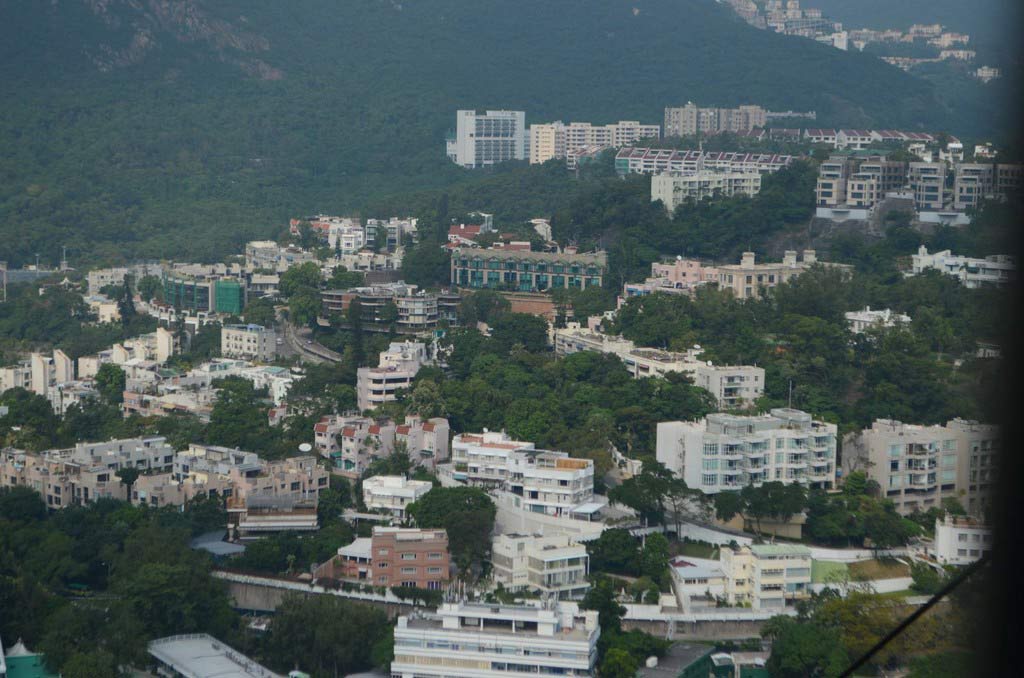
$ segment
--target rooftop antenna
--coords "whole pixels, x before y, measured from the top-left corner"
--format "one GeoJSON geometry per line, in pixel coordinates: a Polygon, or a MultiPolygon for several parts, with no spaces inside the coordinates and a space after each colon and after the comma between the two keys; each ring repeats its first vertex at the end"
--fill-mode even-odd
{"type": "Polygon", "coordinates": [[[65,271],[68,270],[68,265],[66,253],[67,248],[65,244],[62,248],[62,254],[60,266],[61,271],[65,271]]]}
{"type": "Polygon", "coordinates": [[[792,393],[793,383],[791,378],[789,382],[788,408],[792,409],[792,393]]]}

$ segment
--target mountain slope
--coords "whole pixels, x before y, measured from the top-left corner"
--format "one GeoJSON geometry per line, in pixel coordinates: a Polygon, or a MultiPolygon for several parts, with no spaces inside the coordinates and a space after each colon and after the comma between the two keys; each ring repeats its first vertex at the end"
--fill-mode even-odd
{"type": "Polygon", "coordinates": [[[777,109],[818,109],[822,123],[971,131],[937,96],[931,86],[865,55],[843,53],[806,40],[753,30],[712,0],[475,0],[346,0],[52,0],[41,9],[35,0],[9,0],[0,6],[0,90],[5,102],[0,131],[0,259],[23,263],[37,252],[52,260],[63,243],[71,247],[73,256],[115,259],[125,256],[215,256],[237,248],[248,237],[267,234],[290,214],[360,208],[379,196],[472,180],[444,159],[443,138],[458,108],[504,107],[527,110],[528,122],[553,119],[661,121],[663,106],[691,101],[722,106],[753,102],[777,109]]]}

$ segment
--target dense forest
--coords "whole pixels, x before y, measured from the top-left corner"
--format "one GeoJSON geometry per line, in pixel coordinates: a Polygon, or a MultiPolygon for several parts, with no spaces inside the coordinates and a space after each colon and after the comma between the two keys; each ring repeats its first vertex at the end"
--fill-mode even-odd
{"type": "Polygon", "coordinates": [[[72,260],[111,261],[140,256],[208,259],[237,251],[245,240],[274,233],[289,217],[319,211],[378,215],[377,208],[414,208],[418,191],[488,183],[486,177],[450,165],[443,154],[444,137],[459,107],[503,107],[527,110],[529,121],[556,119],[661,121],[663,106],[691,100],[714,106],[757,102],[773,109],[817,109],[820,123],[993,133],[999,130],[961,116],[958,101],[941,101],[935,87],[872,58],[750,28],[721,6],[702,0],[646,0],[633,6],[608,0],[522,3],[437,1],[418,3],[305,1],[297,3],[186,0],[164,3],[61,1],[47,4],[16,0],[0,6],[0,91],[7,103],[0,124],[0,221],[4,228],[0,257],[18,266],[40,253],[44,261],[56,261],[61,244],[69,247],[72,260]]]}

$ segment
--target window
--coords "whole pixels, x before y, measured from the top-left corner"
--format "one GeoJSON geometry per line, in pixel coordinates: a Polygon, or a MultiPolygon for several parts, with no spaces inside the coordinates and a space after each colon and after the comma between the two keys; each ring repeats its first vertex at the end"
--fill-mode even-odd
{"type": "Polygon", "coordinates": [[[440,574],[441,572],[441,568],[439,567],[431,567],[427,568],[427,573],[430,574],[440,574]]]}
{"type": "Polygon", "coordinates": [[[401,568],[401,574],[405,575],[416,574],[416,572],[417,568],[413,567],[405,567],[401,568]]]}
{"type": "Polygon", "coordinates": [[[430,560],[438,560],[442,559],[443,555],[442,553],[438,552],[431,552],[433,553],[429,553],[428,558],[430,560]]]}
{"type": "Polygon", "coordinates": [[[418,554],[414,553],[402,553],[401,556],[401,560],[415,560],[418,554]]]}

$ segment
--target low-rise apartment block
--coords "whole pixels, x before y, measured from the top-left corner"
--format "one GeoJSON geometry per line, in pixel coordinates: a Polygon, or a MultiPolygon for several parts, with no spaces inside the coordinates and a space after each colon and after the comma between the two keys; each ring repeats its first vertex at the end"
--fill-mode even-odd
{"type": "Polygon", "coordinates": [[[992,528],[973,518],[947,514],[941,518],[936,518],[933,546],[933,555],[943,565],[965,566],[983,557],[991,554],[994,542],[992,528]]]}
{"type": "Polygon", "coordinates": [[[232,540],[248,541],[286,532],[316,532],[319,528],[317,505],[318,494],[283,493],[274,495],[254,494],[230,497],[227,502],[228,528],[232,540]]]}
{"type": "Polygon", "coordinates": [[[80,443],[73,448],[35,453],[9,449],[0,454],[0,487],[27,486],[40,493],[49,508],[57,509],[76,504],[85,504],[101,498],[127,499],[126,489],[117,475],[118,471],[129,468],[144,472],[168,471],[172,468],[174,452],[163,437],[114,440],[101,443],[80,443]]]}
{"type": "Polygon", "coordinates": [[[806,546],[785,544],[766,544],[740,548],[736,550],[723,548],[721,556],[722,565],[727,574],[725,596],[729,604],[750,603],[752,608],[761,610],[784,609],[810,597],[811,571],[812,562],[810,549],[806,546]]]}
{"type": "Polygon", "coordinates": [[[879,485],[884,496],[893,502],[898,512],[904,515],[941,506],[942,499],[951,498],[961,502],[970,514],[980,517],[988,504],[998,471],[998,457],[1002,443],[998,427],[955,418],[943,426],[926,426],[906,424],[893,420],[876,420],[870,429],[848,435],[844,440],[843,466],[846,473],[860,469],[879,485]]]}
{"type": "Polygon", "coordinates": [[[225,357],[246,359],[258,362],[272,362],[276,357],[276,334],[273,329],[253,324],[245,325],[224,325],[221,330],[221,354],[225,357]]]}
{"type": "Polygon", "coordinates": [[[403,476],[374,476],[363,480],[362,485],[363,502],[369,511],[385,511],[400,520],[405,519],[407,506],[417,501],[427,494],[433,486],[430,481],[411,480],[403,476]]]}
{"type": "Polygon", "coordinates": [[[756,545],[734,548],[723,548],[718,560],[678,556],[669,561],[675,593],[683,611],[690,613],[716,607],[721,599],[730,605],[745,605],[757,610],[785,609],[811,596],[811,553],[809,548],[798,545],[756,545]]]}
{"type": "Polygon", "coordinates": [[[541,292],[556,289],[582,289],[601,286],[607,270],[607,255],[603,252],[580,254],[569,251],[558,253],[500,249],[454,248],[451,257],[451,283],[456,286],[474,289],[500,289],[524,292],[541,292]]]}
{"type": "Polygon", "coordinates": [[[472,485],[486,487],[500,487],[510,478],[509,467],[512,453],[517,450],[535,450],[533,442],[512,440],[504,431],[498,432],[485,431],[480,434],[461,433],[455,436],[452,441],[452,459],[455,479],[472,485]]]}
{"type": "Polygon", "coordinates": [[[365,323],[388,326],[393,323],[396,328],[412,330],[436,329],[439,320],[445,320],[452,324],[457,324],[457,307],[461,300],[458,294],[445,291],[436,294],[418,290],[416,286],[400,282],[340,290],[323,291],[321,295],[324,315],[339,314],[345,317],[352,302],[358,302],[361,320],[365,323]]]}
{"type": "Polygon", "coordinates": [[[294,266],[309,262],[318,262],[315,253],[295,246],[282,246],[273,241],[249,241],[245,247],[245,267],[248,272],[261,271],[269,271],[273,273],[282,273],[294,266]]]}
{"type": "Polygon", "coordinates": [[[785,251],[782,262],[757,264],[754,252],[743,252],[740,264],[723,265],[719,267],[718,282],[719,288],[731,290],[737,299],[757,298],[764,292],[772,289],[802,274],[816,264],[844,270],[852,270],[852,266],[818,261],[814,250],[804,250],[802,260],[798,261],[796,251],[785,251]]]}
{"type": "Polygon", "coordinates": [[[912,268],[905,275],[917,275],[931,269],[956,278],[967,288],[996,287],[1006,287],[1016,279],[1016,263],[1014,257],[1007,255],[991,255],[983,259],[951,254],[951,250],[929,253],[925,246],[921,245],[917,253],[912,256],[912,268]]]}
{"type": "Polygon", "coordinates": [[[890,309],[872,310],[869,306],[862,310],[849,312],[844,314],[852,333],[861,334],[872,328],[890,328],[900,325],[908,325],[911,321],[911,316],[895,312],[890,309]]]}
{"type": "Polygon", "coordinates": [[[724,152],[706,152],[702,150],[686,150],[627,147],[619,150],[615,159],[615,167],[618,174],[623,175],[634,173],[653,174],[668,172],[695,173],[704,170],[717,171],[729,173],[752,173],[767,174],[776,172],[792,163],[794,156],[765,153],[724,152]]]}
{"type": "Polygon", "coordinates": [[[561,602],[551,607],[525,606],[497,606],[462,602],[442,604],[435,614],[424,617],[399,616],[395,630],[395,655],[391,665],[391,676],[398,678],[502,678],[514,675],[555,675],[578,678],[596,676],[597,647],[600,631],[597,611],[581,611],[576,603],[561,602]]]}
{"type": "Polygon", "coordinates": [[[441,591],[450,579],[450,556],[448,550],[448,536],[446,530],[389,527],[375,526],[370,538],[358,538],[350,544],[338,549],[338,555],[317,569],[314,576],[365,582],[374,586],[395,587],[400,586],[441,591]]]}
{"type": "Polygon", "coordinates": [[[506,492],[514,496],[515,505],[524,512],[556,517],[577,517],[598,511],[605,503],[593,493],[594,464],[592,460],[569,457],[566,452],[539,450],[530,442],[512,440],[503,432],[485,432],[481,434],[461,434],[454,437],[452,444],[452,479],[462,483],[506,492]]]}
{"type": "Polygon", "coordinates": [[[651,201],[655,202],[660,200],[671,215],[678,206],[690,200],[697,201],[717,196],[728,197],[739,195],[753,196],[760,192],[761,184],[761,174],[756,172],[722,172],[711,170],[704,170],[691,173],[666,172],[653,176],[651,182],[651,201]]]}
{"type": "Polygon", "coordinates": [[[420,368],[431,361],[426,344],[419,342],[391,342],[389,349],[380,353],[378,368],[362,367],[357,370],[357,399],[359,410],[364,411],[376,408],[385,403],[397,400],[397,391],[409,389],[420,368]]]}
{"type": "MultiPolygon", "coordinates": [[[[170,506],[180,507],[197,496],[233,498],[241,500],[250,496],[279,497],[301,497],[311,500],[329,486],[329,473],[318,465],[315,456],[302,456],[267,462],[254,453],[226,448],[192,444],[188,450],[176,454],[171,472],[140,476],[133,485],[131,501],[137,504],[145,504],[153,507],[170,506]]],[[[240,503],[235,509],[245,508],[240,503]]]]}
{"type": "Polygon", "coordinates": [[[508,591],[527,591],[560,599],[580,599],[588,588],[589,556],[585,547],[566,535],[546,536],[542,535],[502,534],[494,537],[492,544],[492,558],[494,581],[508,591]]]}
{"type": "Polygon", "coordinates": [[[810,414],[795,409],[775,408],[768,414],[748,417],[717,412],[695,422],[660,422],[657,426],[656,459],[687,482],[688,486],[710,494],[725,490],[737,490],[752,484],[758,486],[765,482],[800,483],[812,488],[831,489],[835,487],[837,471],[836,439],[837,425],[811,419],[810,414]]]}
{"type": "Polygon", "coordinates": [[[508,591],[527,591],[560,599],[578,599],[583,597],[588,589],[589,557],[585,546],[577,543],[568,535],[546,536],[542,535],[503,534],[493,537],[491,558],[494,581],[508,591]]]}
{"type": "Polygon", "coordinates": [[[624,283],[621,301],[636,296],[644,296],[659,292],[670,293],[691,294],[700,286],[718,282],[718,269],[695,259],[686,259],[679,257],[668,263],[651,263],[651,276],[642,283],[624,283]]]}

